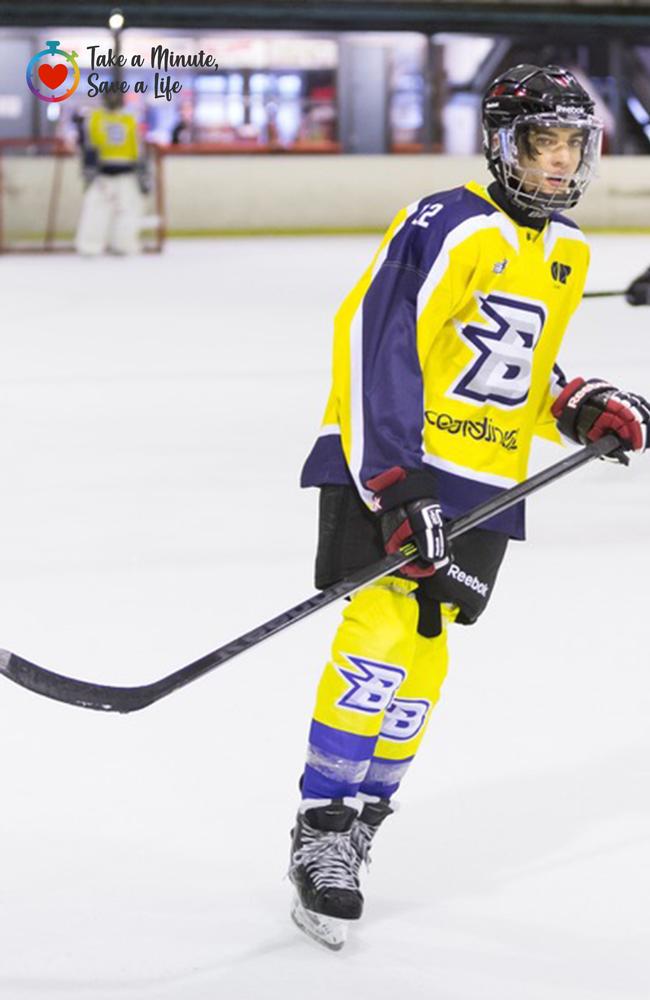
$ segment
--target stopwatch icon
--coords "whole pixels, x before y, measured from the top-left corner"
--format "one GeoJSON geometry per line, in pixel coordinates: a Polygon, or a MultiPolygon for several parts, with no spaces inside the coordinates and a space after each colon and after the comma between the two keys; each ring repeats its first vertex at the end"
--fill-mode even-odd
{"type": "Polygon", "coordinates": [[[49,102],[60,102],[70,97],[78,87],[80,80],[80,71],[76,61],[77,53],[73,52],[69,53],[59,48],[59,41],[51,40],[46,42],[47,47],[36,54],[29,62],[26,72],[26,81],[31,92],[41,100],[49,102]]]}

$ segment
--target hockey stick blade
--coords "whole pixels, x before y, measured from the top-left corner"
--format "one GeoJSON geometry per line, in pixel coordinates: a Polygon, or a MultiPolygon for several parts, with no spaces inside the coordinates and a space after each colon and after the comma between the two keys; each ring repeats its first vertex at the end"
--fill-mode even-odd
{"type": "MultiPolygon", "coordinates": [[[[132,687],[109,686],[83,681],[55,673],[8,651],[0,650],[0,673],[24,688],[52,699],[83,708],[108,712],[129,713],[142,709],[178,689],[190,683],[236,656],[335,601],[382,577],[395,572],[418,554],[414,543],[407,543],[399,552],[388,555],[346,579],[313,596],[195,661],[152,683],[132,687]]],[[[448,524],[448,538],[453,539],[509,508],[527,496],[592,460],[619,451],[621,441],[613,435],[608,435],[600,440],[583,448],[518,485],[503,492],[448,524]]]]}

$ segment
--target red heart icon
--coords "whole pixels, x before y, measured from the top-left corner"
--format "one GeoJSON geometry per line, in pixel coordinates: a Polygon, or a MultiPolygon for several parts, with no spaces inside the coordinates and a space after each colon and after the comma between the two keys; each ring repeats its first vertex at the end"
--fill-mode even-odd
{"type": "Polygon", "coordinates": [[[65,64],[60,63],[55,65],[45,64],[41,65],[38,70],[38,75],[43,84],[50,89],[53,90],[60,86],[66,78],[68,70],[65,64]]]}

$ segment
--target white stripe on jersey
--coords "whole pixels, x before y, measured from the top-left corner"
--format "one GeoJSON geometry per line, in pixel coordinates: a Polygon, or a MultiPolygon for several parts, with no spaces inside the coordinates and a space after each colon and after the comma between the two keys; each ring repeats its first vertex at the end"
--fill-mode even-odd
{"type": "Polygon", "coordinates": [[[517,484],[517,481],[509,477],[503,476],[493,473],[475,470],[441,458],[426,452],[423,457],[424,462],[431,466],[464,478],[482,483],[499,487],[506,488],[517,484]]]}
{"type": "Polygon", "coordinates": [[[558,370],[558,366],[554,365],[551,371],[550,378],[550,386],[549,390],[551,398],[554,400],[560,395],[562,390],[564,387],[561,381],[561,377],[558,370]]]}
{"type": "Polygon", "coordinates": [[[448,268],[450,252],[476,232],[485,229],[499,229],[505,240],[512,245],[515,253],[519,253],[519,239],[514,225],[502,212],[498,211],[490,215],[484,215],[474,216],[461,222],[448,233],[434,262],[418,294],[417,307],[417,318],[419,319],[435,289],[442,279],[448,268]]]}
{"type": "Polygon", "coordinates": [[[581,231],[558,221],[551,221],[544,236],[545,260],[548,260],[558,240],[563,238],[580,242],[587,243],[586,237],[581,231]]]}

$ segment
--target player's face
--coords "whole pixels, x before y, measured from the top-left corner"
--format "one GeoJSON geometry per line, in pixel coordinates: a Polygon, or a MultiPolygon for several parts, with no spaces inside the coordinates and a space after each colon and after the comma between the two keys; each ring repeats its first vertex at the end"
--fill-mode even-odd
{"type": "Polygon", "coordinates": [[[522,170],[524,188],[532,188],[548,194],[555,192],[564,192],[568,189],[571,178],[580,164],[584,145],[584,136],[581,130],[577,129],[557,127],[558,128],[531,129],[525,138],[521,139],[519,145],[519,163],[522,170]]]}

